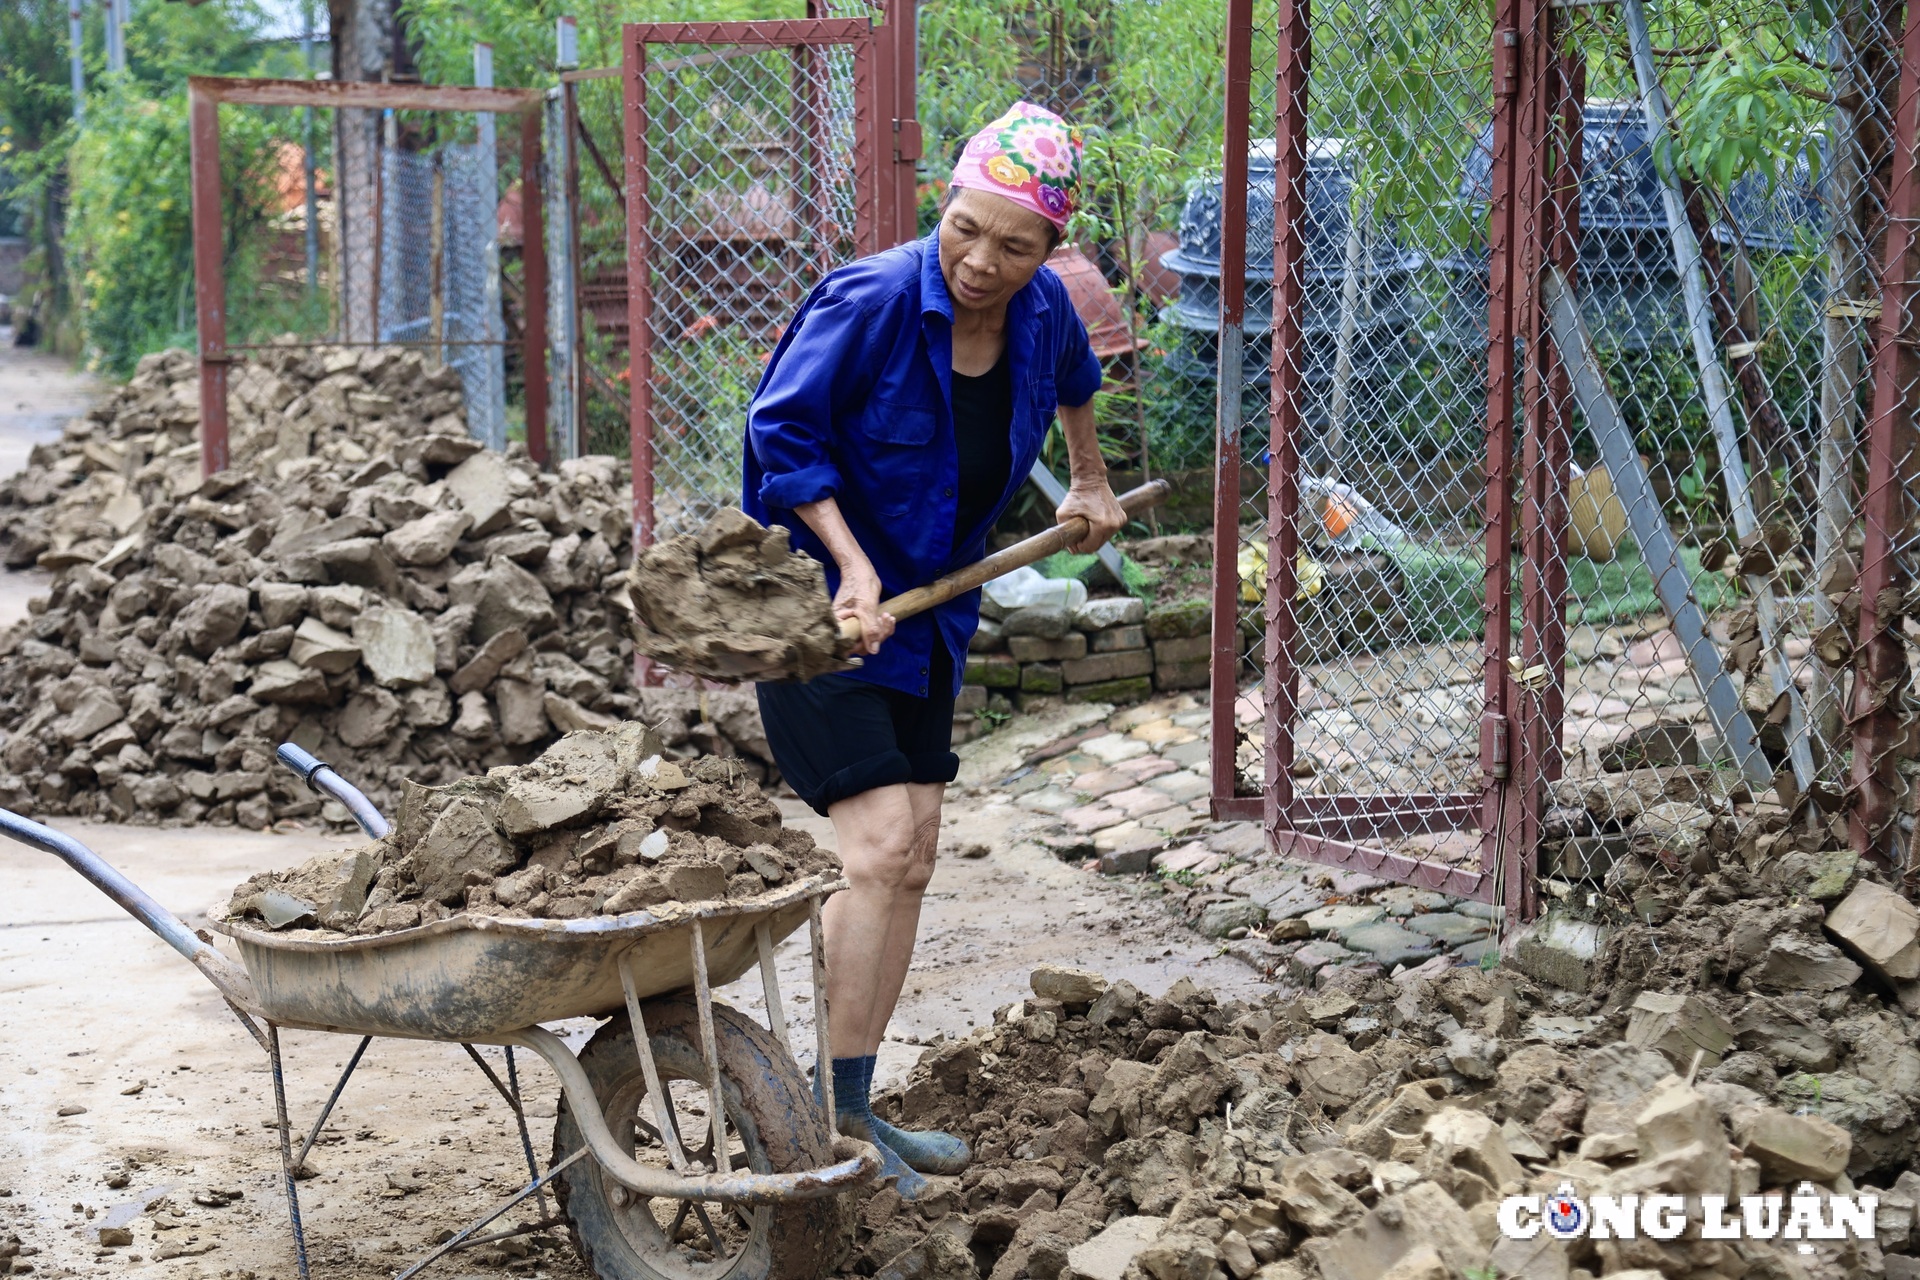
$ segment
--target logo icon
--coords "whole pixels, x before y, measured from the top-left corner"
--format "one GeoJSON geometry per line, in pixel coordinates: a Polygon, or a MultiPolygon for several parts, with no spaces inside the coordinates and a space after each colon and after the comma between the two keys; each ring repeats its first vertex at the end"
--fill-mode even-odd
{"type": "Polygon", "coordinates": [[[1588,1207],[1576,1194],[1571,1183],[1563,1182],[1552,1196],[1547,1198],[1545,1228],[1555,1239],[1568,1240],[1579,1238],[1586,1224],[1588,1207]]]}

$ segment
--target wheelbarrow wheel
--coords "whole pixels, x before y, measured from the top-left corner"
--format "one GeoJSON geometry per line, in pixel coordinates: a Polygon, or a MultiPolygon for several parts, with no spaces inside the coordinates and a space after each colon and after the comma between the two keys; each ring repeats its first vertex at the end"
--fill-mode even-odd
{"type": "MultiPolygon", "coordinates": [[[[591,1157],[566,1170],[557,1181],[558,1196],[579,1255],[602,1280],[816,1280],[840,1260],[848,1238],[846,1212],[838,1197],[750,1207],[642,1197],[611,1179],[591,1157]]],[[[782,1174],[831,1164],[833,1144],[798,1065],[771,1034],[746,1017],[716,1001],[713,1011],[732,1169],[782,1174]]],[[[707,1067],[701,1050],[697,1007],[691,997],[666,997],[643,1006],[652,1050],[663,1087],[672,1099],[675,1128],[689,1158],[713,1167],[707,1067]]],[[[670,1167],[627,1018],[622,1013],[600,1028],[578,1056],[616,1140],[639,1162],[670,1167]]],[[[555,1122],[555,1160],[563,1158],[585,1143],[564,1095],[555,1122]]]]}

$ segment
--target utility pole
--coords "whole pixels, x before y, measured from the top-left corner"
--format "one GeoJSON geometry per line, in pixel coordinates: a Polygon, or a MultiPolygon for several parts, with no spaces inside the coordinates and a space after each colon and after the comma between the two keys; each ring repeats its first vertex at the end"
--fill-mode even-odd
{"type": "Polygon", "coordinates": [[[85,74],[83,60],[83,27],[80,0],[69,0],[70,71],[73,120],[77,123],[84,119],[85,74]]]}

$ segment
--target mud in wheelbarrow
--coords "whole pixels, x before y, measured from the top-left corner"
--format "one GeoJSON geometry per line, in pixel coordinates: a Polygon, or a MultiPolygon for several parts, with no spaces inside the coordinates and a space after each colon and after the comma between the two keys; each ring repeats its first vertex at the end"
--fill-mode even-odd
{"type": "MultiPolygon", "coordinates": [[[[374,1036],[458,1042],[510,1104],[529,1171],[529,1183],[401,1273],[404,1278],[456,1250],[565,1222],[584,1260],[607,1279],[813,1280],[835,1263],[846,1237],[835,1195],[870,1181],[878,1165],[872,1148],[835,1139],[830,1102],[818,1104],[790,1052],[773,946],[804,924],[811,934],[818,1061],[827,1060],[820,905],[842,882],[821,876],[750,898],[568,921],[456,917],[393,933],[363,937],[273,932],[216,915],[210,926],[232,939],[243,963],[234,963],[78,841],[26,818],[0,810],[0,833],[59,856],[193,963],[209,979],[270,1058],[283,1172],[300,1275],[308,1268],[295,1176],[374,1036]],[[281,1033],[284,1028],[361,1035],[362,1039],[297,1153],[286,1111],[281,1033]],[[552,1163],[540,1170],[521,1099],[514,1048],[536,1052],[561,1080],[552,1163]],[[758,967],[770,1023],[764,1028],[711,993],[758,967]],[[541,1022],[605,1017],[577,1057],[541,1022]],[[530,1198],[540,1210],[537,1220],[503,1231],[486,1228],[530,1198]],[[505,1081],[476,1045],[505,1048],[505,1081]]],[[[371,836],[384,834],[388,825],[363,795],[311,755],[287,745],[280,756],[316,789],[341,800],[371,836]]]]}

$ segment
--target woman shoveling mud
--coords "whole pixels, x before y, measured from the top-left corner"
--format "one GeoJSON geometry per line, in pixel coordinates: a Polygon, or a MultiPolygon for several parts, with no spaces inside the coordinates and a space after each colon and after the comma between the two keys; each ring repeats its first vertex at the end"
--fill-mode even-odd
{"type": "Polygon", "coordinates": [[[957,1173],[970,1157],[964,1142],[948,1134],[903,1132],[874,1117],[867,1102],[876,1054],[910,965],[923,893],[932,875],[944,789],[958,771],[949,736],[965,655],[979,620],[977,591],[896,624],[879,601],[981,557],[988,532],[1036,460],[1057,410],[1068,448],[1073,481],[1056,519],[1084,518],[1089,531],[1075,551],[1093,551],[1125,523],[1097,447],[1092,399],[1103,373],[1063,284],[1042,265],[1065,231],[1081,172],[1080,134],[1049,111],[1021,102],[971,139],[957,165],[941,221],[931,236],[842,267],[812,291],[775,352],[749,411],[743,507],[763,524],[790,528],[795,545],[826,565],[836,616],[859,620],[864,664],[856,671],[757,687],[768,739],[783,776],[814,809],[832,819],[850,887],[826,905],[831,1081],[841,1132],[876,1144],[902,1195],[917,1195],[925,1173],[957,1173]]]}

